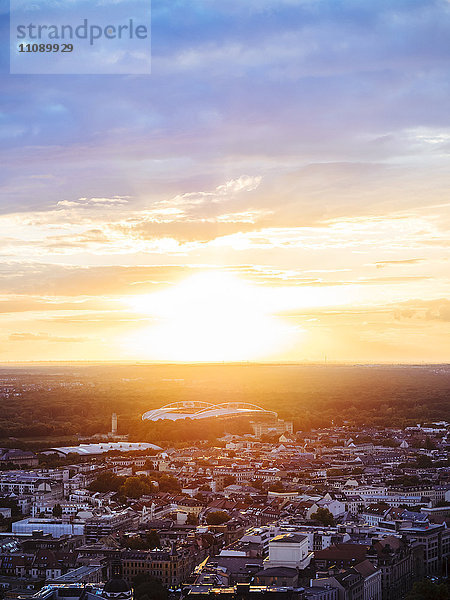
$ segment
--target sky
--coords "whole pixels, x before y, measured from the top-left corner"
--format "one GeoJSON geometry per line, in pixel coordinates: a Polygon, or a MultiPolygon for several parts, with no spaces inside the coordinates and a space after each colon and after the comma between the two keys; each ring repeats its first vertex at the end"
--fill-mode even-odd
{"type": "MultiPolygon", "coordinates": [[[[431,362],[450,362],[450,109],[450,1],[442,0],[152,0],[152,75],[10,75],[7,49],[3,47],[0,59],[0,361],[79,360],[431,362]]],[[[7,3],[2,1],[0,19],[2,39],[9,37],[7,3]]]]}

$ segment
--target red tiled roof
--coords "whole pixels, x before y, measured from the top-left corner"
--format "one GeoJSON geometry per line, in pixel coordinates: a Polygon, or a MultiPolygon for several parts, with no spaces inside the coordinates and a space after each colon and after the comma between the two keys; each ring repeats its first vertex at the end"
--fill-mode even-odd
{"type": "Polygon", "coordinates": [[[325,549],[314,552],[315,559],[324,560],[355,560],[361,562],[365,560],[367,553],[369,547],[361,544],[343,543],[341,544],[333,545],[325,549]]]}

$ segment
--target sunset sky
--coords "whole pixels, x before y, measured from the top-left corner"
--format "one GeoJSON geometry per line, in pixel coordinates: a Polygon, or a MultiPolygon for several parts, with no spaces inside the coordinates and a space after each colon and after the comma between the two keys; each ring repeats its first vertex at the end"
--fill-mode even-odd
{"type": "MultiPolygon", "coordinates": [[[[152,0],[152,74],[148,76],[10,76],[6,48],[2,48],[0,87],[0,362],[30,360],[144,360],[207,361],[238,360],[391,362],[450,361],[450,1],[444,0],[152,0]]],[[[2,3],[1,34],[8,37],[8,15],[2,3]]]]}

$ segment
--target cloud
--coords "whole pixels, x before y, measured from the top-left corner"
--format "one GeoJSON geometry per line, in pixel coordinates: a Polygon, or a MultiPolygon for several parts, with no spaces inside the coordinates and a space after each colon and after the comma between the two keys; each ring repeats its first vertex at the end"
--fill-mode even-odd
{"type": "Polygon", "coordinates": [[[54,315],[51,313],[46,317],[44,317],[39,321],[47,323],[56,323],[59,325],[76,325],[77,329],[83,327],[88,330],[94,326],[101,328],[106,326],[109,329],[132,325],[147,325],[155,320],[150,317],[139,316],[135,313],[124,311],[92,312],[87,312],[82,314],[67,316],[54,315]]]}
{"type": "Polygon", "coordinates": [[[89,207],[117,205],[126,205],[131,197],[129,196],[115,196],[110,198],[80,198],[76,201],[64,200],[57,202],[56,206],[61,208],[84,207],[89,207]]]}
{"type": "MultiPolygon", "coordinates": [[[[229,270],[261,287],[290,288],[287,293],[329,293],[319,288],[357,288],[353,309],[371,302],[388,310],[391,331],[435,330],[447,320],[446,305],[402,304],[410,298],[423,298],[423,302],[448,297],[449,196],[450,121],[447,102],[450,79],[447,56],[450,8],[443,0],[380,0],[376,2],[287,0],[176,1],[153,0],[153,77],[85,78],[39,76],[30,87],[23,78],[8,76],[7,56],[0,56],[3,71],[0,104],[0,195],[0,293],[5,294],[0,308],[12,331],[31,331],[33,318],[90,319],[128,318],[117,297],[154,291],[172,285],[198,269],[219,268],[229,270]]],[[[367,312],[367,323],[378,319],[373,338],[362,318],[356,322],[382,353],[380,328],[386,313],[367,312]]],[[[348,320],[355,339],[359,334],[352,316],[327,318],[348,320]]],[[[1,32],[8,33],[7,14],[0,21],[1,32]]],[[[365,349],[354,341],[355,356],[365,349]]]]}
{"type": "Polygon", "coordinates": [[[75,337],[65,337],[52,335],[44,333],[13,333],[8,336],[8,341],[13,342],[47,342],[66,343],[70,343],[87,342],[91,340],[89,338],[75,337]]]}
{"type": "Polygon", "coordinates": [[[69,302],[71,301],[60,300],[55,297],[31,297],[26,295],[18,296],[11,295],[3,299],[0,299],[0,314],[35,312],[71,311],[83,314],[87,310],[109,310],[117,308],[117,303],[113,303],[105,299],[86,299],[69,302]]]}
{"type": "Polygon", "coordinates": [[[377,268],[383,268],[387,266],[404,265],[414,265],[422,262],[425,260],[422,258],[413,258],[413,259],[391,260],[380,261],[375,263],[374,263],[377,268]]]}
{"type": "Polygon", "coordinates": [[[277,247],[292,248],[307,248],[311,250],[357,248],[361,251],[389,244],[392,249],[399,251],[427,245],[431,237],[437,242],[446,243],[448,233],[446,227],[441,228],[441,224],[437,222],[435,218],[420,217],[413,214],[392,214],[381,216],[350,217],[339,219],[324,220],[312,226],[274,227],[267,227],[248,233],[237,233],[217,239],[212,244],[223,247],[230,246],[241,250],[245,249],[277,247]]]}
{"type": "Polygon", "coordinates": [[[447,2],[356,3],[346,0],[338,4],[332,0],[316,2],[262,2],[259,8],[247,3],[226,3],[226,7],[208,1],[164,3],[160,0],[152,8],[154,21],[153,78],[114,78],[100,82],[74,77],[63,80],[42,76],[25,95],[22,80],[4,76],[0,105],[3,131],[10,136],[0,143],[0,159],[7,168],[2,176],[3,211],[53,208],[58,202],[80,203],[72,198],[150,197],[157,201],[173,192],[183,194],[183,184],[190,183],[197,189],[225,178],[238,179],[244,164],[246,172],[265,177],[290,167],[300,168],[309,163],[355,162],[366,163],[380,160],[388,169],[402,166],[413,176],[419,156],[421,172],[432,164],[434,174],[446,149],[449,121],[445,107],[449,77],[446,60],[449,14],[447,2]],[[35,179],[46,174],[54,180],[35,179]]]}
{"type": "Polygon", "coordinates": [[[383,283],[406,283],[417,280],[419,281],[432,279],[433,278],[428,276],[425,275],[421,276],[389,276],[383,277],[363,278],[359,280],[362,283],[374,284],[383,283]]]}
{"type": "Polygon", "coordinates": [[[404,303],[395,310],[395,318],[399,320],[410,320],[433,321],[450,322],[450,300],[446,298],[436,299],[437,300],[424,301],[412,300],[404,303]]]}
{"type": "Polygon", "coordinates": [[[214,190],[210,191],[190,192],[178,195],[173,198],[156,203],[152,209],[147,212],[148,217],[163,215],[169,218],[172,213],[173,219],[176,220],[183,216],[188,216],[190,211],[201,209],[204,217],[206,208],[206,215],[211,204],[215,204],[228,202],[243,192],[251,192],[257,189],[261,182],[261,176],[251,176],[243,175],[238,178],[227,181],[223,184],[218,185],[214,190]]]}
{"type": "MultiPolygon", "coordinates": [[[[76,305],[81,309],[85,306],[91,306],[90,301],[83,302],[83,297],[94,296],[99,296],[98,301],[104,308],[109,296],[126,295],[135,293],[139,290],[151,291],[174,283],[187,274],[191,268],[187,265],[127,266],[98,266],[84,267],[34,263],[30,264],[9,263],[0,266],[0,294],[17,295],[23,295],[23,302],[27,302],[27,296],[45,296],[49,303],[51,298],[57,299],[63,297],[79,297],[80,303],[76,305]]],[[[7,306],[12,309],[18,298],[13,298],[7,306]]],[[[40,308],[42,300],[35,300],[34,308],[40,308]]],[[[66,305],[68,310],[76,309],[74,304],[66,305]]],[[[19,299],[18,307],[26,308],[19,299]]],[[[62,308],[66,302],[61,302],[62,308]]],[[[28,298],[29,303],[34,301],[28,298]]],[[[27,304],[29,308],[34,305],[27,304]]]]}

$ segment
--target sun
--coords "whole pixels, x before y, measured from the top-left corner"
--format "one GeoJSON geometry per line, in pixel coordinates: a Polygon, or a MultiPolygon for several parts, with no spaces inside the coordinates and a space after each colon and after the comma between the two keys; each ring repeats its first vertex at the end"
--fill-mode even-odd
{"type": "Polygon", "coordinates": [[[272,299],[261,286],[255,286],[226,272],[208,271],[199,273],[164,291],[129,298],[128,302],[136,313],[150,315],[154,320],[153,324],[130,335],[122,342],[127,355],[142,359],[191,362],[210,362],[256,360],[275,356],[289,346],[294,336],[298,338],[299,330],[273,314],[272,299]]]}

